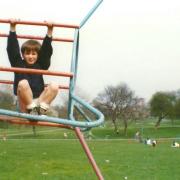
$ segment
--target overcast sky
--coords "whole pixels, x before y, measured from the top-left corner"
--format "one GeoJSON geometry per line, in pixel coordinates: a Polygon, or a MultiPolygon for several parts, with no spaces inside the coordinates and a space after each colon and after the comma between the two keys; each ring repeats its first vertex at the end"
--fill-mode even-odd
{"type": "MultiPolygon", "coordinates": [[[[176,0],[153,0],[149,1],[143,0],[104,0],[103,2],[84,26],[80,30],[80,43],[78,77],[77,85],[87,94],[92,98],[94,97],[108,85],[116,85],[121,82],[125,82],[139,96],[147,100],[157,91],[163,91],[176,90],[180,88],[180,1],[176,0]]],[[[15,1],[7,0],[1,2],[0,19],[18,18],[22,20],[45,21],[53,21],[57,23],[66,23],[79,24],[96,1],[97,0],[52,0],[47,2],[43,0],[33,0],[26,2],[23,0],[17,0],[15,1]]],[[[54,52],[52,60],[51,70],[66,71],[70,71],[70,61],[72,50],[70,44],[53,42],[54,52]]],[[[44,36],[46,32],[46,28],[34,27],[25,27],[19,25],[17,28],[18,34],[32,34],[44,36]]],[[[7,60],[6,47],[6,39],[2,37],[0,42],[1,60],[2,66],[10,66],[7,60]]],[[[73,37],[73,31],[61,29],[56,28],[54,31],[54,36],[65,37],[73,37]]],[[[9,26],[5,24],[1,24],[1,32],[8,34],[9,26]]],[[[1,72],[0,79],[10,79],[14,76],[1,72]]],[[[66,84],[64,80],[60,80],[66,84]]]]}

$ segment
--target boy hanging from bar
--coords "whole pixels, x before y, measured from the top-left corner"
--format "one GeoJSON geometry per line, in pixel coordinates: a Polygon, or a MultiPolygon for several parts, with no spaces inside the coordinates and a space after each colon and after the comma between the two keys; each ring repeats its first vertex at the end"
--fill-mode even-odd
{"type": "MultiPolygon", "coordinates": [[[[21,54],[20,49],[16,33],[16,20],[10,20],[10,30],[7,43],[7,51],[10,63],[12,67],[25,68],[39,69],[46,70],[49,68],[51,62],[51,58],[53,51],[51,43],[52,41],[53,23],[47,23],[47,34],[44,39],[42,45],[38,41],[34,40],[28,40],[22,44],[21,49],[21,54]]],[[[44,85],[43,75],[35,74],[14,73],[14,94],[17,95],[21,111],[36,115],[46,114],[49,107],[51,103],[56,96],[58,92],[58,85],[55,83],[51,83],[45,88],[44,85]]]]}

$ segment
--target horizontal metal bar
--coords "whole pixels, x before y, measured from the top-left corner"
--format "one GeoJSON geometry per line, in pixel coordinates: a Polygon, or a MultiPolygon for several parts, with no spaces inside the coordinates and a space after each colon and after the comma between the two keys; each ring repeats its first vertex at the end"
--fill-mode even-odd
{"type": "Polygon", "coordinates": [[[13,124],[22,124],[26,125],[39,126],[45,126],[56,127],[70,129],[74,130],[72,129],[75,129],[70,126],[65,125],[61,124],[52,123],[46,122],[40,122],[36,121],[36,122],[29,121],[26,119],[21,118],[17,118],[6,116],[4,116],[0,115],[0,120],[2,121],[6,121],[13,124]]]}
{"type": "MultiPolygon", "coordinates": [[[[0,84],[14,84],[14,81],[6,80],[0,80],[0,84]]],[[[69,89],[69,86],[61,85],[59,85],[59,89],[69,89]]],[[[48,84],[45,84],[46,87],[48,84]]]]}
{"type": "Polygon", "coordinates": [[[45,70],[30,69],[28,68],[29,69],[25,68],[16,68],[12,67],[14,68],[2,67],[0,65],[0,71],[13,72],[20,73],[35,74],[41,74],[55,76],[60,76],[69,77],[73,77],[73,74],[72,73],[60,72],[45,70]]]}
{"type": "MultiPolygon", "coordinates": [[[[46,21],[42,22],[32,21],[15,20],[13,20],[16,24],[29,25],[44,26],[48,26],[48,22],[46,21]]],[[[79,28],[79,25],[75,25],[65,24],[52,23],[53,26],[56,27],[71,28],[79,28]]],[[[11,23],[11,20],[9,19],[0,19],[0,23],[11,23]]]]}
{"type": "Polygon", "coordinates": [[[94,127],[99,126],[100,121],[88,122],[76,121],[68,119],[65,119],[54,117],[43,115],[33,115],[25,113],[22,113],[14,111],[2,109],[0,109],[0,113],[1,115],[5,115],[9,116],[22,118],[29,119],[36,122],[37,121],[48,122],[62,124],[71,126],[76,127],[94,127]]]}
{"type": "MultiPolygon", "coordinates": [[[[24,39],[31,39],[42,40],[45,38],[43,37],[38,36],[26,35],[17,35],[17,38],[24,39]]],[[[52,38],[53,41],[70,42],[74,42],[74,40],[73,39],[59,38],[52,38]]],[[[0,37],[8,37],[8,34],[2,33],[0,33],[0,37]]]]}

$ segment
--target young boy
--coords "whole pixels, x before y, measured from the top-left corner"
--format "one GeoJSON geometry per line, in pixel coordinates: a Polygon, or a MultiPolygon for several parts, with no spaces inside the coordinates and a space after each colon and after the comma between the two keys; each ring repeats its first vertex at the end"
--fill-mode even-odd
{"type": "MultiPolygon", "coordinates": [[[[7,51],[10,63],[12,67],[39,69],[47,70],[50,65],[50,61],[52,54],[53,50],[51,44],[52,40],[53,24],[47,24],[48,29],[47,34],[43,41],[42,46],[38,41],[34,40],[29,40],[24,43],[21,48],[21,54],[20,51],[19,44],[17,39],[16,30],[16,22],[11,19],[10,26],[10,32],[8,38],[7,47],[7,51]],[[21,56],[22,53],[22,58],[21,56]]],[[[15,73],[14,80],[14,94],[17,95],[20,103],[20,107],[21,111],[36,115],[45,114],[48,109],[50,104],[56,96],[58,92],[58,85],[54,83],[49,84],[47,87],[44,87],[44,81],[42,75],[32,74],[15,73]],[[25,107],[25,109],[22,108],[25,107]]]]}

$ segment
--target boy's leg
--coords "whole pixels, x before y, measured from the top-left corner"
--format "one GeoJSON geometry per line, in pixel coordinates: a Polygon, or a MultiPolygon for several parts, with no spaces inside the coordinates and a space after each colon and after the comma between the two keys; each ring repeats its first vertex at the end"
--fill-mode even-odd
{"type": "Polygon", "coordinates": [[[50,83],[47,87],[46,86],[44,90],[41,94],[39,98],[40,112],[40,114],[43,114],[45,113],[45,110],[46,112],[49,108],[50,103],[53,101],[56,96],[58,92],[59,86],[55,83],[50,83]],[[42,113],[41,112],[42,109],[42,113]],[[44,110],[44,113],[43,111],[44,110]]]}
{"type": "Polygon", "coordinates": [[[17,94],[17,98],[18,96],[17,101],[18,103],[17,104],[20,112],[22,112],[27,113],[26,104],[22,103],[24,102],[22,101],[20,96],[18,92],[17,94]]]}
{"type": "Polygon", "coordinates": [[[31,110],[36,107],[37,107],[37,104],[33,102],[33,96],[32,91],[27,80],[22,80],[20,81],[19,81],[17,90],[18,98],[20,102],[19,101],[20,105],[20,110],[21,108],[22,112],[26,112],[31,110]]]}

